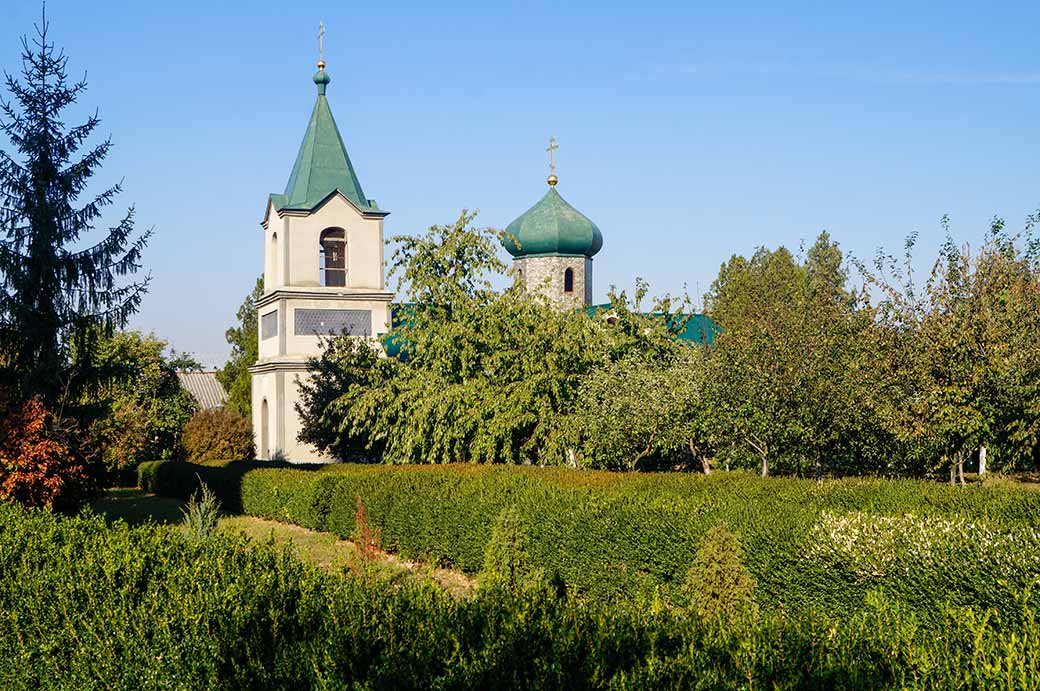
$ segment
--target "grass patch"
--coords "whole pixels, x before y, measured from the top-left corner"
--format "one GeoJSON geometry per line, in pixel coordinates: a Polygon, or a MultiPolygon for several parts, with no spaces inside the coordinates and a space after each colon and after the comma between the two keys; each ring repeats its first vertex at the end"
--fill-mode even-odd
{"type": "Polygon", "coordinates": [[[140,525],[149,522],[163,525],[180,524],[183,518],[182,509],[184,502],[175,498],[161,497],[151,494],[147,494],[136,488],[116,488],[107,491],[91,504],[91,509],[96,513],[100,514],[110,523],[121,520],[132,526],[140,525]]]}
{"type": "MultiPolygon", "coordinates": [[[[330,533],[314,531],[299,526],[248,516],[223,513],[218,521],[217,530],[226,534],[241,534],[257,542],[270,542],[279,548],[288,546],[299,559],[308,561],[326,570],[336,572],[343,570],[357,571],[361,566],[358,548],[353,542],[341,539],[330,533]]],[[[132,526],[154,523],[161,525],[180,525],[183,518],[182,509],[185,503],[177,499],[149,494],[135,488],[116,488],[108,491],[91,505],[93,511],[103,516],[109,524],[121,520],[132,526]]],[[[439,585],[456,597],[471,597],[476,590],[476,579],[462,573],[400,558],[389,553],[379,553],[376,559],[368,564],[369,575],[393,585],[414,581],[430,581],[439,585]]]]}

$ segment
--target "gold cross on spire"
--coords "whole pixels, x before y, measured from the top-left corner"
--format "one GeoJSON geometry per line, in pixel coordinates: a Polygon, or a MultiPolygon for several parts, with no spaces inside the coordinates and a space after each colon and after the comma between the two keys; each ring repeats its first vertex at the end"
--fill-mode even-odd
{"type": "Polygon", "coordinates": [[[550,164],[550,174],[547,181],[550,186],[556,186],[558,179],[555,173],[555,162],[554,155],[555,151],[559,149],[559,145],[556,141],[554,136],[550,136],[550,144],[546,150],[549,154],[550,164]]]}
{"type": "Polygon", "coordinates": [[[325,64],[324,57],[324,40],[325,30],[323,21],[319,21],[318,41],[319,51],[319,60],[318,64],[319,68],[324,68],[325,64]]]}

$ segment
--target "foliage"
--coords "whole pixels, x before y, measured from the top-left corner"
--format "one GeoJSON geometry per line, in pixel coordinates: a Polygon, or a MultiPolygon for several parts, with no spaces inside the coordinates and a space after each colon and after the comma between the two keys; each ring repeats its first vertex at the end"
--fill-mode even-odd
{"type": "Polygon", "coordinates": [[[543,462],[547,456],[562,457],[560,415],[566,412],[577,387],[575,374],[588,368],[591,357],[584,345],[596,336],[588,320],[524,299],[516,288],[499,295],[490,289],[488,274],[505,269],[496,256],[497,232],[471,226],[475,214],[463,212],[453,226],[434,226],[421,238],[395,238],[401,245],[393,256],[392,271],[407,282],[409,301],[404,322],[391,335],[402,343],[402,360],[382,361],[364,347],[334,339],[314,367],[324,374],[302,392],[303,439],[345,457],[349,451],[381,454],[387,462],[543,462]]]}
{"type": "Polygon", "coordinates": [[[94,368],[90,385],[83,390],[80,417],[88,421],[91,441],[98,448],[108,473],[131,471],[142,461],[159,458],[173,458],[179,455],[182,431],[198,405],[181,385],[174,368],[165,354],[166,342],[150,334],[128,331],[97,339],[93,356],[94,368]]]}
{"type": "Polygon", "coordinates": [[[451,312],[475,304],[487,304],[496,297],[490,278],[506,271],[507,267],[498,257],[499,242],[502,232],[486,227],[478,228],[471,226],[478,213],[463,209],[454,224],[430,227],[424,236],[393,236],[389,242],[398,244],[390,263],[390,276],[399,276],[399,287],[405,287],[415,312],[409,315],[409,326],[421,326],[425,320],[449,317],[451,312]]]}
{"type": "Polygon", "coordinates": [[[833,470],[845,470],[867,452],[876,451],[876,436],[862,402],[871,380],[864,361],[862,336],[871,325],[871,312],[858,308],[860,297],[846,290],[847,277],[840,250],[824,232],[802,260],[782,248],[775,251],[760,249],[749,259],[734,257],[722,268],[707,298],[707,310],[720,329],[710,355],[705,391],[708,423],[723,453],[736,463],[755,456],[763,476],[775,471],[801,474],[813,467],[818,477],[829,464],[833,470]]]}
{"type": "Polygon", "coordinates": [[[224,508],[232,512],[243,511],[242,490],[242,479],[245,474],[256,469],[288,468],[288,464],[262,461],[231,461],[223,460],[203,462],[198,464],[182,461],[153,461],[140,464],[137,471],[137,486],[146,492],[181,498],[186,501],[205,483],[214,492],[224,508]]]}
{"type": "Polygon", "coordinates": [[[170,367],[179,372],[200,372],[204,369],[202,363],[189,352],[172,349],[168,360],[170,367]]]}
{"type": "MultiPolygon", "coordinates": [[[[840,569],[862,581],[879,581],[889,577],[905,576],[910,569],[937,570],[949,565],[951,555],[962,554],[958,559],[970,565],[974,553],[985,555],[1002,578],[1015,578],[1019,574],[1034,570],[1040,561],[1040,530],[1028,525],[997,529],[991,522],[960,517],[918,516],[908,513],[898,516],[879,516],[856,512],[842,515],[824,512],[812,531],[808,557],[827,560],[833,568],[840,569]]],[[[960,577],[971,580],[976,577],[972,569],[965,569],[960,577]]]]}
{"type": "Polygon", "coordinates": [[[361,499],[358,495],[356,505],[355,518],[356,532],[353,538],[358,548],[357,554],[361,564],[361,571],[367,575],[369,568],[378,557],[382,550],[379,529],[371,526],[361,499]]]}
{"type": "Polygon", "coordinates": [[[528,550],[528,537],[520,515],[515,506],[509,506],[500,513],[496,519],[485,552],[483,567],[480,573],[480,587],[486,589],[500,589],[513,594],[518,594],[524,589],[530,587],[533,575],[528,550]]]}
{"type": "Polygon", "coordinates": [[[154,689],[497,688],[641,689],[646,688],[780,688],[1021,689],[1040,685],[1040,658],[1033,643],[1040,634],[1028,590],[1012,593],[1019,623],[1012,626],[979,607],[939,607],[936,615],[941,637],[891,600],[873,594],[864,612],[847,617],[767,612],[745,628],[709,627],[681,611],[659,610],[559,596],[537,588],[508,599],[487,591],[470,600],[457,600],[431,586],[398,586],[324,572],[271,545],[220,534],[203,541],[193,541],[174,528],[152,525],[131,528],[121,521],[109,527],[98,515],[67,518],[0,504],[0,658],[0,686],[13,691],[82,688],[145,691],[154,689]]]}
{"type": "Polygon", "coordinates": [[[472,227],[475,215],[464,211],[453,225],[433,227],[421,237],[395,238],[401,245],[393,257],[392,272],[400,275],[410,298],[389,338],[402,345],[399,359],[380,358],[370,347],[346,336],[329,340],[321,357],[310,364],[318,374],[303,388],[300,412],[304,427],[299,438],[343,459],[380,458],[387,463],[459,463],[576,464],[575,451],[582,435],[580,420],[572,416],[584,376],[636,349],[652,353],[669,339],[665,317],[647,318],[631,310],[624,292],[614,297],[617,324],[590,319],[581,311],[560,311],[524,292],[519,284],[499,293],[491,289],[490,276],[505,269],[496,254],[499,234],[492,229],[472,227]]]}
{"type": "Polygon", "coordinates": [[[69,422],[61,420],[51,413],[39,398],[33,398],[22,404],[13,403],[5,396],[0,402],[3,409],[0,419],[0,500],[12,500],[31,507],[49,506],[60,509],[68,509],[89,496],[93,488],[89,462],[80,454],[75,436],[68,427],[69,422]]]}
{"type": "Polygon", "coordinates": [[[256,363],[258,358],[258,320],[255,303],[264,293],[263,275],[257,278],[253,288],[236,312],[237,326],[232,326],[226,331],[225,338],[231,346],[231,354],[223,368],[217,372],[217,378],[229,396],[225,407],[230,411],[251,420],[252,416],[251,400],[251,377],[248,368],[256,363]]]}
{"type": "Polygon", "coordinates": [[[183,518],[182,523],[186,533],[191,539],[198,540],[206,539],[212,536],[216,530],[220,511],[220,504],[215,495],[206,484],[200,482],[200,489],[193,494],[182,511],[183,518]]]}
{"type": "Polygon", "coordinates": [[[711,471],[708,459],[710,443],[704,393],[706,366],[704,350],[675,343],[668,350],[667,355],[650,358],[640,351],[591,372],[582,382],[574,418],[581,431],[580,459],[584,467],[634,470],[681,465],[697,460],[706,474],[711,471]]]}
{"type": "Polygon", "coordinates": [[[75,206],[112,147],[107,139],[76,159],[77,153],[100,124],[96,114],[78,126],[66,127],[61,112],[77,101],[87,87],[85,81],[69,83],[66,72],[67,58],[48,41],[48,24],[44,18],[31,45],[23,38],[22,81],[7,75],[6,86],[14,100],[0,101],[3,117],[0,126],[20,160],[0,150],[0,331],[4,351],[10,354],[5,380],[16,384],[20,398],[39,395],[45,405],[54,407],[84,369],[89,369],[90,339],[124,325],[130,315],[136,311],[150,279],[121,284],[121,279],[137,272],[150,231],[134,237],[133,208],[96,243],[88,237],[106,208],[112,205],[121,188],[118,184],[102,191],[81,207],[75,206]],[[70,353],[75,344],[80,360],[70,369],[70,353]]]}
{"type": "Polygon", "coordinates": [[[246,460],[254,458],[254,446],[252,426],[249,420],[225,408],[198,410],[185,425],[181,441],[186,459],[192,461],[237,460],[246,460]]]}
{"type": "Polygon", "coordinates": [[[381,401],[400,364],[396,359],[380,357],[378,349],[363,340],[349,337],[335,337],[325,342],[321,358],[310,363],[314,375],[300,385],[302,404],[297,408],[302,422],[300,439],[339,459],[357,461],[364,461],[372,454],[381,453],[386,443],[381,432],[395,423],[395,418],[388,415],[381,401]]]}
{"type": "Polygon", "coordinates": [[[948,219],[942,219],[948,236],[922,290],[916,285],[910,266],[916,237],[908,238],[904,260],[880,254],[873,269],[862,271],[880,293],[878,339],[886,356],[878,370],[886,395],[880,398],[882,416],[891,430],[915,450],[923,471],[949,469],[952,482],[956,470],[963,480],[964,461],[980,446],[994,447],[994,466],[1009,470],[1027,468],[1039,460],[1036,430],[1040,400],[1040,257],[1031,235],[1036,218],[1030,217],[1024,230],[1015,236],[1006,231],[1004,222],[995,218],[983,246],[973,254],[968,247],[959,247],[950,236],[948,219]]]}
{"type": "Polygon", "coordinates": [[[173,462],[159,465],[157,493],[187,498],[197,488],[196,472],[214,489],[223,504],[252,515],[327,531],[348,539],[357,533],[355,502],[361,497],[371,526],[379,529],[384,548],[408,558],[432,561],[475,573],[483,568],[495,517],[514,505],[528,537],[527,549],[531,566],[548,574],[559,573],[570,588],[596,599],[650,600],[656,590],[665,601],[683,602],[681,587],[706,532],[724,522],[743,545],[743,564],[757,583],[756,598],[762,607],[782,602],[789,612],[822,609],[841,615],[862,611],[871,591],[889,595],[928,622],[943,602],[992,608],[1006,618],[1015,617],[1008,589],[1025,588],[1040,575],[1040,563],[1029,549],[1019,559],[1010,552],[1040,511],[1040,493],[1024,487],[954,487],[926,481],[845,480],[820,482],[790,478],[758,479],[744,472],[701,474],[657,473],[635,474],[496,466],[427,466],[337,465],[314,470],[233,463],[209,466],[173,462]],[[916,516],[916,520],[965,521],[977,538],[940,543],[932,560],[920,560],[915,552],[898,551],[893,568],[877,579],[859,579],[855,562],[822,548],[821,532],[837,518],[865,512],[880,517],[916,516]]]}
{"type": "Polygon", "coordinates": [[[758,617],[758,608],[755,598],[756,583],[742,562],[742,551],[739,541],[723,523],[710,529],[703,537],[694,562],[687,574],[683,589],[691,612],[704,622],[722,626],[746,625],[758,617]]]}
{"type": "MultiPolygon", "coordinates": [[[[345,336],[327,342],[322,356],[311,363],[318,374],[303,390],[301,439],[341,459],[395,463],[507,463],[638,470],[757,466],[761,474],[931,476],[945,468],[962,473],[965,460],[983,446],[990,451],[990,468],[1021,471],[1040,462],[1040,245],[1032,239],[1033,218],[1014,236],[995,220],[984,246],[974,254],[948,239],[922,293],[902,263],[881,254],[873,271],[857,260],[850,264],[827,232],[800,253],[760,248],[749,258],[734,256],[722,267],[706,298],[706,308],[717,328],[712,345],[689,346],[675,338],[690,302],[665,297],[643,312],[648,287],[640,280],[632,297],[612,291],[608,319],[591,318],[583,311],[558,311],[517,285],[496,293],[489,278],[504,268],[495,253],[498,231],[473,227],[473,214],[463,213],[453,226],[434,226],[425,236],[402,239],[393,267],[406,280],[411,302],[402,306],[389,339],[400,346],[400,357],[384,358],[375,346],[345,336]],[[851,267],[864,279],[863,289],[850,288],[851,267]]],[[[906,245],[905,267],[912,265],[913,240],[906,245]]]]}

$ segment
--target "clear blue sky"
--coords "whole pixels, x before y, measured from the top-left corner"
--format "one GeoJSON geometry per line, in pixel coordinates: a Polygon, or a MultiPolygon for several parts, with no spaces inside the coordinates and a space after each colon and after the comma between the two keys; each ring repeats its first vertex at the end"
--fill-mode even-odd
{"type": "MultiPolygon", "coordinates": [[[[795,247],[827,228],[845,249],[868,259],[879,244],[897,250],[908,231],[921,231],[923,257],[942,239],[938,219],[949,212],[958,238],[977,242],[992,215],[1002,215],[1015,227],[1040,203],[1037,169],[1040,63],[1035,34],[1040,18],[1040,3],[868,3],[532,2],[176,2],[50,0],[51,37],[68,51],[72,73],[87,71],[90,85],[78,114],[97,107],[116,145],[99,178],[126,182],[122,204],[136,203],[139,223],[157,230],[145,258],[155,282],[132,326],[154,332],[216,365],[228,352],[222,334],[262,266],[260,222],[268,193],[283,190],[311,109],[318,20],[325,21],[330,102],[366,193],[390,212],[386,235],[418,232],[433,223],[451,222],[462,207],[479,208],[482,223],[502,227],[544,194],[547,137],[558,136],[560,192],[602,228],[605,246],[595,261],[595,300],[602,301],[610,285],[629,286],[641,275],[659,292],[706,290],[724,259],[762,245],[795,247]]],[[[0,67],[18,69],[19,38],[40,15],[36,1],[8,0],[0,6],[0,67]]]]}

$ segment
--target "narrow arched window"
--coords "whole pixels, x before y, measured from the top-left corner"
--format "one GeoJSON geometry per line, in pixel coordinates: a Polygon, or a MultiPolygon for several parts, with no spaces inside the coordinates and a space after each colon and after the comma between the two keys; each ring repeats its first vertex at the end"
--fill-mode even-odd
{"type": "Polygon", "coordinates": [[[269,276],[269,287],[273,287],[279,284],[279,271],[278,238],[277,233],[272,233],[271,240],[270,275],[269,276]]]}
{"type": "Polygon", "coordinates": [[[267,399],[265,397],[262,402],[261,411],[261,420],[260,459],[265,460],[269,460],[269,408],[267,399]]]}
{"type": "Polygon", "coordinates": [[[339,228],[330,228],[322,231],[320,238],[320,252],[319,265],[321,281],[321,286],[342,287],[346,285],[346,262],[345,231],[339,228]]]}
{"type": "Polygon", "coordinates": [[[567,268],[564,273],[564,292],[571,293],[574,289],[574,274],[573,269],[567,268]]]}

